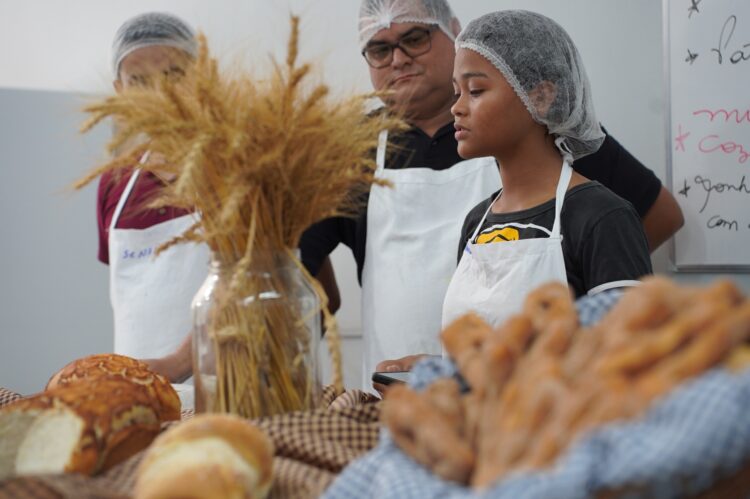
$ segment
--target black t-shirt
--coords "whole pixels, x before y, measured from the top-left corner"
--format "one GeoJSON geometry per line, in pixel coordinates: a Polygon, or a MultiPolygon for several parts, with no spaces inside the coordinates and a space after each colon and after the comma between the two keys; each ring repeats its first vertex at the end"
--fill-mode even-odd
{"type": "MultiPolygon", "coordinates": [[[[597,182],[591,181],[571,188],[566,194],[561,215],[562,246],[568,281],[578,297],[599,285],[622,280],[636,280],[652,272],[648,246],[641,222],[633,206],[617,196],[597,182]]],[[[552,230],[555,216],[555,198],[538,206],[518,212],[498,214],[488,213],[476,238],[472,242],[484,244],[504,244],[514,240],[549,237],[548,233],[536,228],[495,227],[507,223],[532,224],[552,230]]],[[[466,242],[470,239],[499,191],[472,209],[464,221],[458,251],[458,260],[462,258],[466,242]]]]}
{"type": "MultiPolygon", "coordinates": [[[[587,178],[598,181],[623,198],[631,202],[642,218],[656,200],[662,184],[657,177],[626,150],[612,137],[608,135],[597,152],[576,161],[572,168],[587,178]]],[[[325,258],[342,242],[352,250],[357,266],[359,281],[364,266],[367,225],[366,199],[362,213],[354,218],[331,218],[314,225],[303,234],[300,244],[303,263],[313,275],[317,274],[325,258]]],[[[436,170],[446,169],[463,160],[457,153],[457,143],[454,136],[455,126],[451,123],[443,126],[432,138],[416,127],[390,139],[397,146],[390,149],[386,168],[397,169],[415,167],[424,167],[436,170]]]]}

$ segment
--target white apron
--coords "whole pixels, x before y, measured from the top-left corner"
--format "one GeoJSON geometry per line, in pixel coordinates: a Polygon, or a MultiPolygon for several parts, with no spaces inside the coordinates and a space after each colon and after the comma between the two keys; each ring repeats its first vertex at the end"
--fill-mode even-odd
{"type": "Polygon", "coordinates": [[[425,168],[385,169],[386,131],[379,136],[376,177],[392,182],[392,187],[372,186],[368,204],[365,261],[362,276],[362,319],[364,351],[363,374],[363,390],[372,391],[371,376],[378,362],[418,353],[441,354],[439,338],[441,311],[444,295],[454,270],[461,229],[465,216],[474,206],[497,189],[500,181],[497,166],[493,157],[460,162],[442,171],[425,168]]]}
{"type": "Polygon", "coordinates": [[[183,341],[192,328],[191,300],[207,276],[210,255],[207,245],[193,243],[174,245],[156,257],[156,247],[181,234],[196,221],[195,215],[185,215],[145,229],[116,229],[116,224],[141,170],[135,169],[118,203],[109,228],[110,296],[114,314],[114,352],[136,358],[157,358],[173,352],[183,341]]]}
{"type": "Polygon", "coordinates": [[[497,230],[507,226],[519,228],[532,227],[547,233],[549,238],[535,238],[484,244],[473,244],[492,206],[493,202],[479,223],[467,245],[447,291],[443,307],[443,327],[472,310],[494,326],[499,325],[513,314],[519,312],[528,293],[542,284],[551,281],[559,281],[567,284],[567,277],[562,248],[561,223],[560,216],[566,192],[572,173],[572,168],[564,161],[556,191],[555,218],[552,231],[538,225],[510,223],[494,226],[497,230]]]}

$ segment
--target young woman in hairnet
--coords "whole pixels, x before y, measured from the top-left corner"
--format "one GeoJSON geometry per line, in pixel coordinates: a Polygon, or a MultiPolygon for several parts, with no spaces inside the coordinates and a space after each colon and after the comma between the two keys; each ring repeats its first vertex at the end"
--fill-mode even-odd
{"type": "Polygon", "coordinates": [[[573,171],[571,163],[597,150],[605,138],[594,112],[589,84],[580,55],[567,33],[557,23],[539,14],[525,11],[502,11],[485,15],[470,23],[457,38],[453,79],[457,100],[452,108],[460,157],[467,158],[491,156],[497,159],[502,188],[478,205],[466,216],[461,234],[458,265],[446,294],[443,310],[443,326],[466,312],[474,311],[493,324],[498,324],[519,310],[526,295],[541,284],[554,280],[567,283],[576,296],[633,284],[642,276],[651,273],[648,244],[639,218],[633,206],[601,185],[573,171]]]}

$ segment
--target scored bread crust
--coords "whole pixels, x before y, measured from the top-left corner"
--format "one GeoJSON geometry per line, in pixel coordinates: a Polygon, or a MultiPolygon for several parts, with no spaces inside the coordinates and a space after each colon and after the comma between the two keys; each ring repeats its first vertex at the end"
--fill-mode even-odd
{"type": "Polygon", "coordinates": [[[171,428],[156,439],[139,465],[135,493],[135,498],[188,497],[264,497],[271,485],[274,448],[271,441],[263,432],[242,418],[225,414],[203,414],[171,428]],[[245,481],[237,476],[237,471],[221,463],[212,463],[207,459],[198,466],[181,469],[150,469],[163,464],[165,455],[171,452],[182,452],[187,444],[192,442],[197,443],[206,439],[218,439],[228,446],[258,473],[258,482],[253,490],[246,490],[245,481]]]}
{"type": "Polygon", "coordinates": [[[3,417],[17,411],[36,413],[47,410],[68,410],[83,421],[83,429],[75,447],[62,472],[76,472],[91,475],[116,464],[146,447],[159,434],[161,423],[159,417],[160,403],[153,398],[148,387],[120,379],[110,379],[102,378],[87,384],[61,386],[15,402],[0,410],[0,425],[4,424],[3,417]]]}
{"type": "Polygon", "coordinates": [[[125,379],[142,386],[159,402],[159,416],[161,420],[168,421],[179,420],[181,416],[181,403],[178,395],[167,379],[161,375],[151,371],[147,364],[136,359],[116,354],[95,354],[73,361],[65,366],[51,377],[46,386],[46,390],[83,383],[87,384],[99,379],[110,380],[125,379]]]}

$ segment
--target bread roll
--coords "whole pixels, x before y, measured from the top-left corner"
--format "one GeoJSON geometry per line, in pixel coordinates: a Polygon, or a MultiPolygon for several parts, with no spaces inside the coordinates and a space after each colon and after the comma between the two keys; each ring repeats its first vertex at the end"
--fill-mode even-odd
{"type": "Polygon", "coordinates": [[[161,404],[151,393],[148,387],[123,379],[102,379],[92,382],[63,386],[15,402],[0,410],[0,479],[13,475],[76,472],[90,475],[105,470],[148,446],[161,429],[161,404]]]}
{"type": "Polygon", "coordinates": [[[245,420],[235,416],[214,414],[210,415],[199,415],[170,429],[156,439],[138,468],[134,497],[140,499],[193,498],[264,498],[271,488],[273,449],[272,443],[264,433],[245,420]]]}
{"type": "Polygon", "coordinates": [[[164,421],[179,420],[181,413],[181,405],[179,397],[166,378],[150,370],[146,363],[129,357],[115,354],[95,354],[74,361],[68,364],[50,378],[46,387],[47,391],[58,387],[82,383],[89,383],[99,379],[125,379],[143,386],[147,389],[153,398],[159,401],[159,418],[164,421]]]}

